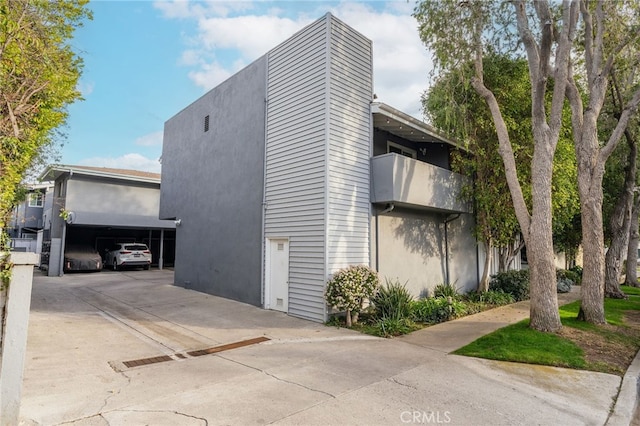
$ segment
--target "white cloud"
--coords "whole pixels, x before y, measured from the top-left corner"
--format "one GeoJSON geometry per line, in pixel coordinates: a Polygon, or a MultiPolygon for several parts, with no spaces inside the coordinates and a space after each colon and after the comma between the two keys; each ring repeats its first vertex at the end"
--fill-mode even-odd
{"type": "Polygon", "coordinates": [[[144,135],[136,139],[135,142],[136,145],[145,146],[162,146],[163,138],[163,131],[154,132],[149,134],[144,135]]]}
{"type": "Polygon", "coordinates": [[[417,23],[411,15],[411,10],[400,9],[403,13],[377,12],[362,4],[345,3],[340,5],[331,12],[337,17],[373,41],[374,87],[374,91],[378,96],[378,100],[401,110],[422,120],[420,96],[427,89],[429,82],[429,74],[433,67],[431,57],[422,43],[418,34],[417,23]]]}
{"type": "Polygon", "coordinates": [[[201,19],[199,23],[200,39],[205,49],[236,49],[241,56],[252,61],[256,59],[292,35],[305,25],[312,22],[308,19],[302,19],[294,20],[271,15],[248,15],[229,18],[222,18],[218,17],[201,19]]]}
{"type": "Polygon", "coordinates": [[[136,153],[130,153],[116,158],[110,157],[94,157],[85,159],[80,161],[78,165],[113,168],[127,169],[160,173],[161,169],[161,166],[158,159],[151,159],[136,153]]]}
{"type": "Polygon", "coordinates": [[[162,2],[155,5],[169,18],[191,19],[197,22],[196,33],[189,36],[189,48],[183,53],[180,63],[193,68],[187,73],[194,83],[207,90],[218,84],[249,63],[263,55],[302,28],[329,11],[341,20],[373,41],[374,91],[380,100],[418,118],[422,118],[420,96],[428,87],[432,61],[418,35],[417,23],[411,15],[412,7],[396,2],[386,3],[387,10],[376,10],[368,3],[346,2],[327,8],[320,2],[296,3],[297,12],[293,16],[290,9],[285,11],[286,3],[278,3],[281,9],[273,8],[259,15],[250,2],[239,2],[231,4],[223,2],[204,3],[162,2]]]}
{"type": "Polygon", "coordinates": [[[209,64],[203,64],[199,70],[189,72],[188,76],[196,85],[205,89],[208,90],[219,84],[228,78],[234,73],[232,70],[226,69],[216,62],[209,64]]]}
{"type": "Polygon", "coordinates": [[[181,19],[205,16],[208,15],[220,16],[224,17],[229,15],[230,13],[250,9],[253,7],[251,1],[221,1],[199,2],[194,2],[187,0],[175,0],[171,1],[155,1],[153,6],[162,11],[165,17],[181,19]]]}

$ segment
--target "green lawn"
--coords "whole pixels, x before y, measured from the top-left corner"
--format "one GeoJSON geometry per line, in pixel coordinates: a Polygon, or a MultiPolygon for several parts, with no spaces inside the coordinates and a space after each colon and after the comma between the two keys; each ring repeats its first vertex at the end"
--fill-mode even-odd
{"type": "MultiPolygon", "coordinates": [[[[620,368],[608,365],[603,361],[594,361],[588,362],[585,358],[585,351],[570,339],[554,333],[542,333],[529,328],[529,319],[503,328],[485,336],[454,352],[456,354],[498,360],[611,372],[620,373],[620,368]]],[[[560,315],[563,326],[583,331],[581,336],[610,344],[613,351],[622,346],[636,352],[640,347],[640,337],[638,333],[631,333],[627,324],[623,323],[625,311],[640,311],[640,289],[623,286],[623,291],[629,296],[629,300],[605,299],[605,314],[607,322],[611,325],[620,327],[595,326],[576,319],[579,308],[579,302],[574,302],[560,307],[560,315]]]]}

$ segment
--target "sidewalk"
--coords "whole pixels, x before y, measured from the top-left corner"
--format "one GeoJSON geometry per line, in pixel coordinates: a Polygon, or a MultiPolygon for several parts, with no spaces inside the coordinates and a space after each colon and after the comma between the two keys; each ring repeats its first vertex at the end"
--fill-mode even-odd
{"type": "MultiPolygon", "coordinates": [[[[527,300],[454,320],[438,324],[398,338],[405,342],[445,353],[449,353],[470,343],[483,336],[506,326],[520,321],[529,317],[529,301],[527,300]]],[[[573,286],[571,292],[558,295],[558,302],[560,306],[580,299],[580,286],[573,286]]]]}
{"type": "Polygon", "coordinates": [[[122,424],[187,425],[283,424],[302,425],[390,425],[441,423],[456,425],[604,425],[622,382],[619,377],[607,374],[493,361],[451,355],[447,352],[489,331],[528,315],[526,306],[518,304],[439,325],[396,339],[383,339],[305,321],[278,313],[173,286],[171,273],[156,271],[114,272],[104,271],[98,274],[69,275],[59,278],[35,276],[21,413],[21,425],[118,425],[122,424]],[[151,359],[161,362],[136,364],[129,362],[151,359]]]}
{"type": "MultiPolygon", "coordinates": [[[[530,304],[527,300],[458,319],[438,324],[401,337],[398,339],[408,343],[440,352],[449,353],[470,343],[487,334],[504,327],[528,318],[530,304]]],[[[629,425],[640,426],[640,416],[637,412],[638,406],[640,375],[640,351],[628,369],[620,385],[620,390],[612,407],[611,414],[605,424],[609,426],[625,426],[629,425]]],[[[580,299],[580,286],[573,286],[571,292],[557,295],[559,306],[573,302],[580,299]]],[[[531,368],[539,368],[539,375],[543,376],[545,368],[541,367],[531,366],[531,368]]]]}

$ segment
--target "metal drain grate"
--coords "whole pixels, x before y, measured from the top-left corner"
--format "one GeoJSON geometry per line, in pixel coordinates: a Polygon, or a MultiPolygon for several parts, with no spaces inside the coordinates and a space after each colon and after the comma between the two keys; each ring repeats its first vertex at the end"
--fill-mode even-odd
{"type": "Polygon", "coordinates": [[[174,360],[169,356],[160,356],[129,361],[122,362],[123,364],[129,368],[134,367],[162,362],[174,360]]]}
{"type": "Polygon", "coordinates": [[[151,364],[175,360],[181,360],[188,359],[188,356],[195,357],[212,354],[220,352],[269,341],[271,339],[264,337],[260,337],[251,339],[218,346],[205,349],[187,352],[186,355],[183,353],[178,353],[171,355],[166,355],[127,361],[121,362],[125,367],[130,368],[143,366],[151,364]]]}
{"type": "Polygon", "coordinates": [[[212,354],[224,351],[238,348],[255,344],[267,341],[271,339],[264,337],[256,338],[233,343],[200,350],[187,352],[188,355],[195,357],[205,355],[212,354]]]}

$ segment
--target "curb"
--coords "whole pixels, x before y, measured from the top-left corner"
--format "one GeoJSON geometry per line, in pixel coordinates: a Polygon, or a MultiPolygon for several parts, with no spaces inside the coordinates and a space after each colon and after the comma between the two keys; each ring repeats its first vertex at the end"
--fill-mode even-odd
{"type": "Polygon", "coordinates": [[[631,424],[638,406],[638,397],[640,382],[640,352],[638,352],[625,374],[622,380],[619,393],[613,407],[611,414],[604,425],[608,426],[627,426],[631,424]]]}

